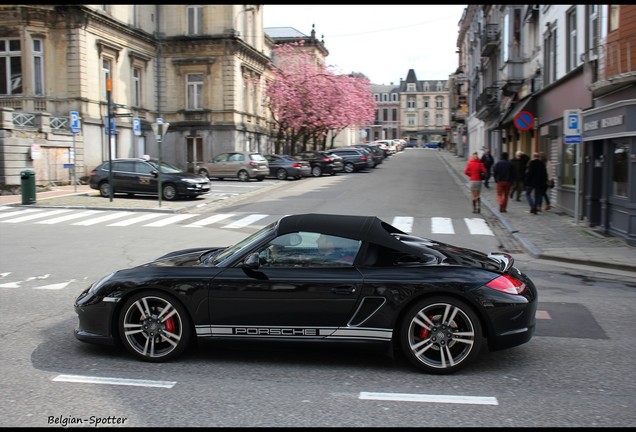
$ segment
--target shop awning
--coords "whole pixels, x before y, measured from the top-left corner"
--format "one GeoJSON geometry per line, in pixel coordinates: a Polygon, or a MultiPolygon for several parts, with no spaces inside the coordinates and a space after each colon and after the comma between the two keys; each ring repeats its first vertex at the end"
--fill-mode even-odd
{"type": "Polygon", "coordinates": [[[509,109],[504,118],[500,123],[500,126],[503,126],[513,122],[514,119],[517,114],[522,111],[527,111],[531,113],[537,118],[536,109],[536,102],[534,96],[530,95],[519,101],[509,109]]]}

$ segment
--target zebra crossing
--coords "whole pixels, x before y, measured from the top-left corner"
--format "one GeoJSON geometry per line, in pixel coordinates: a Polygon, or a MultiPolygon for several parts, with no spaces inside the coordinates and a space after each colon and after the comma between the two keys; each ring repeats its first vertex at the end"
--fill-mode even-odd
{"type": "MultiPolygon", "coordinates": [[[[218,213],[211,215],[189,214],[168,214],[151,212],[145,213],[129,211],[117,211],[62,209],[44,209],[40,208],[26,209],[7,206],[0,206],[0,230],[3,224],[34,224],[51,225],[64,224],[76,226],[91,226],[100,225],[110,227],[130,227],[159,228],[169,226],[174,226],[186,228],[195,228],[210,227],[234,230],[249,228],[258,229],[280,218],[282,215],[264,214],[218,213]]],[[[382,217],[382,219],[403,231],[409,233],[416,232],[420,235],[436,234],[461,235],[477,235],[494,236],[493,232],[483,218],[460,218],[438,217],[417,218],[410,216],[397,215],[392,217],[382,217]]]]}

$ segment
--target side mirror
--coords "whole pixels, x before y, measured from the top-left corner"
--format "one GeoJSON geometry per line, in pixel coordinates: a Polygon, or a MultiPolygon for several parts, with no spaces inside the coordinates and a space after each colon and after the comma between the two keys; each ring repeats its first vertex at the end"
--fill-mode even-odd
{"type": "Polygon", "coordinates": [[[156,170],[152,170],[151,173],[154,177],[158,177],[158,171],[156,170]]]}
{"type": "Polygon", "coordinates": [[[260,259],[259,254],[258,252],[254,252],[249,255],[248,256],[243,262],[241,266],[244,268],[253,269],[258,269],[260,266],[260,259]]]}

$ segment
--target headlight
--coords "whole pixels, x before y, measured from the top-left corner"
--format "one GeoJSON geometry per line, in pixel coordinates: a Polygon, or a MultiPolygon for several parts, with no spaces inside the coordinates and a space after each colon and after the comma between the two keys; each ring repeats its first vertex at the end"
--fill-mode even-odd
{"type": "Polygon", "coordinates": [[[182,178],[181,181],[184,182],[194,184],[199,183],[202,181],[200,180],[188,178],[182,178]]]}
{"type": "Polygon", "coordinates": [[[88,293],[93,293],[103,286],[106,282],[112,278],[116,272],[112,272],[112,273],[102,278],[96,282],[92,284],[88,291],[88,293]]]}

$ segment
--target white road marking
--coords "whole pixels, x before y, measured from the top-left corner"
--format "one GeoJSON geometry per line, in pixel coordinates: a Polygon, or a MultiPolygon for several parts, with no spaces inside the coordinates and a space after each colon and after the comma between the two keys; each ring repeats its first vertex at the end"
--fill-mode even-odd
{"type": "Polygon", "coordinates": [[[498,405],[497,398],[493,397],[469,396],[439,395],[412,394],[404,393],[386,393],[364,392],[360,392],[359,399],[370,400],[398,401],[413,402],[441,403],[464,404],[489,405],[498,405]]]}
{"type": "Polygon", "coordinates": [[[71,225],[77,225],[88,226],[93,225],[104,222],[110,220],[133,214],[133,212],[121,211],[123,212],[118,212],[106,214],[106,215],[91,219],[79,222],[74,223],[71,225]]]}
{"type": "Polygon", "coordinates": [[[55,218],[43,221],[35,222],[38,224],[53,224],[83,217],[91,215],[100,212],[96,210],[88,210],[82,212],[76,213],[69,215],[62,216],[55,218]]]}
{"type": "Polygon", "coordinates": [[[34,289],[53,290],[57,290],[65,288],[72,281],[68,281],[68,282],[59,283],[36,287],[34,287],[34,289]]]}
{"type": "Polygon", "coordinates": [[[203,227],[201,226],[212,224],[217,222],[228,218],[234,216],[234,214],[217,214],[201,220],[199,220],[188,225],[184,225],[187,227],[203,227]]]}
{"type": "Polygon", "coordinates": [[[455,234],[451,218],[437,217],[431,217],[431,231],[436,234],[455,234]]]}
{"type": "Polygon", "coordinates": [[[27,213],[37,212],[41,212],[43,210],[39,209],[28,209],[26,210],[20,210],[13,212],[6,213],[0,214],[0,218],[7,218],[13,216],[19,216],[23,215],[27,213]]]}
{"type": "Polygon", "coordinates": [[[412,232],[413,224],[413,217],[395,216],[392,221],[391,225],[407,233],[411,233],[412,232]]]}
{"type": "Polygon", "coordinates": [[[13,282],[2,284],[0,284],[0,288],[19,288],[20,286],[21,281],[17,282],[13,282]]]}
{"type": "Polygon", "coordinates": [[[254,214],[243,218],[237,221],[230,224],[224,226],[223,228],[241,228],[251,224],[263,218],[264,218],[268,216],[264,214],[254,214]]]}
{"type": "Polygon", "coordinates": [[[110,224],[107,226],[127,226],[131,225],[135,223],[142,222],[159,217],[159,216],[163,216],[163,214],[157,213],[153,213],[149,214],[145,214],[140,216],[110,224]]]}
{"type": "Polygon", "coordinates": [[[44,212],[42,213],[32,214],[11,219],[0,221],[6,223],[16,223],[34,219],[51,216],[58,214],[64,213],[70,211],[70,209],[64,209],[60,210],[56,210],[44,212]]]}
{"type": "Polygon", "coordinates": [[[487,235],[494,236],[494,234],[487,224],[485,220],[480,218],[465,218],[464,220],[469,230],[470,234],[475,235],[487,235]]]}
{"type": "Polygon", "coordinates": [[[143,226],[150,227],[162,227],[174,222],[177,222],[195,216],[194,214],[180,214],[165,219],[148,224],[147,224],[143,226]]]}
{"type": "Polygon", "coordinates": [[[52,381],[59,382],[87,383],[94,384],[124,385],[133,386],[150,387],[173,388],[176,382],[169,381],[159,381],[147,380],[131,379],[115,378],[74,375],[58,375],[52,379],[52,381]]]}

